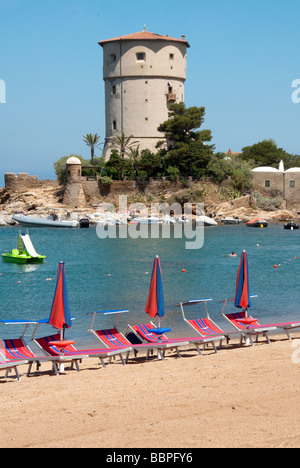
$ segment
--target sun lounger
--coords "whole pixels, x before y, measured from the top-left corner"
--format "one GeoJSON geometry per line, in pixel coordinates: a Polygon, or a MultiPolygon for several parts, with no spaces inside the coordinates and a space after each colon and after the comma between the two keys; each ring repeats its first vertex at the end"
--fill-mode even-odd
{"type": "MultiPolygon", "coordinates": [[[[109,358],[110,363],[113,356],[119,356],[124,366],[128,358],[129,352],[131,351],[131,347],[128,345],[118,349],[114,348],[96,349],[88,349],[80,350],[76,349],[74,345],[69,345],[65,348],[64,353],[65,359],[81,359],[85,357],[98,357],[101,362],[103,367],[106,366],[103,358],[109,358]],[[127,355],[124,360],[123,354],[127,355]]],[[[60,357],[60,352],[59,348],[49,343],[61,340],[60,339],[60,334],[38,338],[34,338],[33,340],[40,349],[46,354],[53,357],[60,357]]]]}
{"type": "Polygon", "coordinates": [[[176,348],[177,353],[180,358],[181,356],[178,347],[181,343],[163,343],[157,339],[150,344],[145,342],[133,343],[126,337],[116,328],[111,329],[103,330],[91,330],[89,331],[106,346],[111,346],[117,349],[126,346],[131,346],[136,356],[139,351],[146,351],[146,358],[148,359],[150,354],[154,349],[157,350],[158,357],[163,360],[164,356],[164,349],[176,348]]]}
{"type": "Polygon", "coordinates": [[[204,338],[213,338],[216,340],[220,340],[220,349],[222,346],[222,342],[225,338],[228,344],[231,338],[236,336],[240,337],[242,332],[235,331],[229,332],[222,329],[211,319],[208,312],[207,303],[208,301],[212,301],[212,299],[198,299],[196,300],[191,300],[187,301],[174,305],[174,307],[180,307],[182,314],[184,322],[188,325],[200,336],[204,338]],[[206,316],[205,318],[187,319],[184,311],[184,307],[187,306],[197,305],[198,304],[204,304],[206,316]]]}
{"type": "Polygon", "coordinates": [[[96,312],[86,314],[88,315],[92,315],[92,322],[89,330],[104,346],[118,349],[129,345],[136,355],[140,351],[145,351],[147,360],[149,358],[149,354],[155,349],[157,352],[159,359],[164,359],[164,350],[175,348],[179,357],[181,357],[178,346],[184,345],[188,344],[182,340],[180,343],[164,343],[156,338],[150,344],[141,340],[134,340],[134,342],[130,340],[126,337],[118,330],[117,325],[121,314],[129,312],[127,308],[120,310],[100,311],[96,312]],[[95,330],[94,325],[95,317],[100,314],[101,316],[116,314],[117,318],[116,324],[113,328],[104,330],[95,330]]]}
{"type": "MultiPolygon", "coordinates": [[[[58,364],[62,362],[70,362],[70,358],[66,358],[51,356],[45,356],[35,355],[29,347],[25,342],[23,338],[17,339],[11,339],[1,340],[0,353],[5,359],[26,360],[28,364],[28,369],[27,376],[30,375],[33,363],[37,365],[37,370],[38,370],[42,362],[52,362],[53,372],[57,375],[59,374],[58,369],[58,364]]],[[[82,358],[80,357],[71,360],[72,364],[75,363],[79,372],[79,366],[78,361],[82,358]]]]}
{"type": "Polygon", "coordinates": [[[12,369],[14,369],[16,376],[19,382],[21,379],[18,370],[18,366],[27,364],[29,362],[24,360],[23,361],[21,360],[14,361],[10,360],[11,361],[0,361],[0,370],[5,370],[5,378],[7,378],[9,373],[12,369]]]}
{"type": "MultiPolygon", "coordinates": [[[[222,336],[214,337],[210,336],[202,337],[193,337],[169,338],[163,333],[161,342],[165,345],[171,346],[173,343],[173,347],[176,343],[180,346],[194,345],[201,356],[201,353],[200,345],[203,345],[204,349],[208,343],[212,345],[217,354],[217,348],[215,344],[216,341],[221,341],[226,337],[222,336]]],[[[132,326],[128,324],[128,329],[127,334],[132,333],[139,339],[143,342],[149,344],[157,341],[157,336],[150,330],[157,328],[151,321],[150,323],[132,326]]]]}
{"type": "Polygon", "coordinates": [[[274,325],[260,325],[257,320],[250,315],[248,311],[244,310],[238,312],[227,314],[224,313],[226,305],[229,301],[233,301],[235,299],[227,299],[219,302],[224,302],[224,305],[221,314],[233,327],[244,335],[245,340],[249,340],[253,346],[254,345],[252,337],[255,336],[256,338],[256,342],[258,342],[258,337],[261,335],[265,337],[268,343],[270,343],[270,340],[268,334],[271,331],[275,331],[277,327],[274,325]],[[245,323],[246,318],[249,323],[245,323]],[[253,321],[251,324],[251,319],[253,321]]]}
{"type": "Polygon", "coordinates": [[[293,339],[292,338],[290,334],[290,332],[296,329],[300,328],[300,322],[295,321],[295,322],[276,323],[267,325],[263,325],[267,327],[276,327],[276,329],[281,329],[286,333],[289,340],[293,339]]]}

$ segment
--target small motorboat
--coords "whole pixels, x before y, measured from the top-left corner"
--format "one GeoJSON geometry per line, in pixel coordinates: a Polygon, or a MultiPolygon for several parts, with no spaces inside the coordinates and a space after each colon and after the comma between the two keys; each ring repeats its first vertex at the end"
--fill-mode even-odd
{"type": "Polygon", "coordinates": [[[201,215],[196,218],[196,225],[200,225],[203,224],[205,226],[216,226],[218,224],[213,218],[203,215],[201,215]]]}
{"type": "Polygon", "coordinates": [[[82,218],[84,219],[80,219],[79,223],[79,227],[82,228],[88,228],[90,223],[88,218],[82,218]]]}
{"type": "Polygon", "coordinates": [[[136,217],[131,220],[129,224],[162,224],[163,221],[162,218],[161,218],[154,216],[150,216],[148,217],[136,217]]]}
{"type": "Polygon", "coordinates": [[[237,217],[232,217],[228,216],[226,217],[222,219],[221,218],[221,223],[224,224],[231,224],[229,225],[236,224],[241,224],[242,222],[242,220],[237,217]]]}
{"type": "Polygon", "coordinates": [[[284,229],[289,230],[295,230],[299,229],[299,225],[297,224],[292,220],[288,221],[290,222],[284,224],[284,229]]]}
{"type": "Polygon", "coordinates": [[[247,222],[246,225],[249,227],[259,227],[264,228],[268,227],[268,222],[265,220],[261,218],[258,218],[247,222]]]}
{"type": "Polygon", "coordinates": [[[47,218],[40,218],[32,216],[29,216],[21,214],[14,214],[12,218],[20,224],[26,226],[43,227],[47,227],[70,228],[78,228],[79,224],[78,221],[70,220],[61,220],[51,215],[47,218]]]}
{"type": "Polygon", "coordinates": [[[22,235],[20,232],[18,239],[17,247],[9,251],[4,251],[2,254],[2,260],[6,262],[22,264],[35,263],[42,263],[47,256],[40,255],[36,252],[28,233],[22,235]]]}

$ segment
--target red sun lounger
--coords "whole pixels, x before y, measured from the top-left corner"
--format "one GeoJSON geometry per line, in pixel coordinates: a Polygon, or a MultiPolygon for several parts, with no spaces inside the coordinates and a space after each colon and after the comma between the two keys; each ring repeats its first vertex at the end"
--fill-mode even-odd
{"type": "Polygon", "coordinates": [[[265,337],[268,343],[270,343],[270,338],[269,340],[268,332],[276,330],[276,326],[268,326],[260,325],[257,321],[250,323],[246,325],[242,322],[246,319],[249,319],[249,321],[254,320],[252,316],[250,316],[248,312],[246,315],[246,311],[236,312],[237,313],[226,314],[222,313],[223,317],[237,330],[241,332],[245,339],[249,339],[252,345],[254,344],[252,338],[254,336],[256,336],[256,342],[258,342],[258,337],[261,335],[265,337]]]}
{"type": "MultiPolygon", "coordinates": [[[[167,344],[169,345],[178,343],[178,345],[184,346],[185,341],[185,346],[190,345],[194,345],[199,353],[199,354],[203,354],[201,352],[200,345],[205,346],[211,343],[216,353],[217,353],[217,348],[215,344],[216,341],[222,341],[225,337],[221,335],[215,337],[211,336],[201,337],[195,337],[169,338],[163,333],[161,342],[166,345],[167,344]]],[[[136,337],[145,342],[150,344],[151,343],[157,341],[157,336],[150,330],[156,328],[154,324],[151,321],[150,323],[132,326],[128,325],[128,333],[130,332],[134,333],[136,337]]]]}
{"type": "Polygon", "coordinates": [[[103,344],[108,348],[120,349],[125,346],[130,346],[136,356],[139,351],[143,350],[147,352],[147,359],[150,353],[155,349],[157,350],[158,358],[163,360],[164,356],[164,350],[175,348],[179,357],[181,357],[178,347],[181,345],[187,345],[182,339],[180,343],[176,342],[163,343],[159,340],[157,338],[150,343],[138,341],[133,343],[118,330],[117,325],[121,314],[130,312],[126,309],[122,309],[120,310],[100,311],[92,313],[88,313],[87,315],[92,315],[92,322],[89,331],[103,344]],[[116,325],[112,328],[103,330],[94,330],[94,322],[97,316],[115,315],[117,315],[116,325]]]}
{"type": "Polygon", "coordinates": [[[168,349],[176,348],[177,353],[179,357],[181,357],[178,346],[185,343],[166,343],[159,341],[156,336],[156,340],[149,343],[142,342],[136,343],[132,343],[120,332],[115,328],[111,329],[103,330],[90,330],[105,346],[109,347],[113,347],[117,349],[123,346],[130,346],[136,355],[138,351],[146,351],[148,360],[151,351],[155,349],[157,350],[158,356],[162,360],[164,357],[163,350],[168,349]]]}
{"type": "MultiPolygon", "coordinates": [[[[70,345],[65,348],[64,354],[65,358],[70,359],[75,357],[80,359],[86,357],[99,357],[103,367],[105,366],[104,358],[109,358],[109,362],[111,362],[112,357],[118,355],[125,366],[128,356],[129,352],[131,351],[131,347],[128,345],[118,349],[114,348],[96,349],[89,349],[79,350],[74,347],[74,345],[70,345]],[[126,355],[124,360],[123,353],[126,355]]],[[[60,334],[56,334],[56,335],[39,338],[35,338],[33,340],[42,351],[48,355],[53,356],[60,357],[60,352],[59,348],[53,345],[50,345],[50,342],[60,341],[60,334]]]]}
{"type": "Polygon", "coordinates": [[[21,379],[18,370],[18,366],[27,364],[29,362],[24,360],[23,361],[21,360],[14,361],[10,360],[11,361],[0,361],[0,370],[5,370],[5,378],[7,378],[9,373],[12,369],[15,371],[16,376],[19,382],[21,379]]]}
{"type": "MultiPolygon", "coordinates": [[[[36,363],[38,370],[42,362],[52,362],[53,372],[57,375],[59,374],[57,364],[60,362],[70,362],[70,359],[60,358],[48,356],[42,355],[44,356],[35,355],[22,338],[17,339],[8,339],[0,341],[0,354],[6,359],[21,360],[25,359],[28,363],[28,369],[27,376],[30,375],[33,363],[36,363]]],[[[78,362],[77,362],[80,358],[76,359],[78,360],[74,360],[77,366],[77,370],[79,370],[78,362]]]]}

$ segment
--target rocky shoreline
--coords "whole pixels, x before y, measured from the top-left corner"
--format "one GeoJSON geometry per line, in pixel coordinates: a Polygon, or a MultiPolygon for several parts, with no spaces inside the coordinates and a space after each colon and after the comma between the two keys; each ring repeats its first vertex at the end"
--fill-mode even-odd
{"type": "MultiPolygon", "coordinates": [[[[103,203],[111,203],[118,207],[117,200],[106,197],[102,199],[83,207],[78,208],[74,208],[62,204],[62,196],[63,188],[58,189],[49,188],[44,190],[39,189],[17,193],[9,193],[4,189],[0,190],[0,226],[9,226],[18,224],[13,219],[14,214],[21,213],[43,218],[46,218],[55,213],[58,218],[78,221],[84,218],[88,218],[91,225],[95,224],[105,218],[103,203]]],[[[255,218],[265,218],[269,223],[282,222],[291,219],[297,220],[297,213],[283,209],[275,211],[265,211],[256,209],[251,197],[249,195],[222,203],[217,197],[207,196],[204,201],[205,214],[214,218],[217,222],[221,222],[221,219],[227,216],[235,216],[245,222],[255,218]]],[[[149,201],[149,197],[144,198],[142,193],[139,202],[144,203],[148,208],[148,213],[143,213],[144,216],[150,213],[151,207],[151,203],[156,203],[158,199],[149,201]]],[[[111,216],[116,219],[123,215],[116,210],[111,216]]],[[[168,203],[168,197],[165,197],[165,202],[168,203]]],[[[169,200],[171,205],[170,197],[174,194],[169,194],[169,200]]],[[[195,218],[195,212],[192,217],[195,218]]]]}

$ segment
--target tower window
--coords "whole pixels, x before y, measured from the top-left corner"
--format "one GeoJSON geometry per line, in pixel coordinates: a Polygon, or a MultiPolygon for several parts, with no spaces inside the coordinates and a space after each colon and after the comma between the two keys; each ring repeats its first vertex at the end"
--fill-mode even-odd
{"type": "Polygon", "coordinates": [[[139,61],[145,61],[146,59],[146,54],[142,52],[140,52],[136,54],[136,60],[139,61]]]}
{"type": "Polygon", "coordinates": [[[116,62],[116,54],[110,54],[110,63],[116,62]]]}
{"type": "Polygon", "coordinates": [[[116,130],[117,128],[117,123],[114,119],[113,124],[113,130],[116,130]]]}
{"type": "Polygon", "coordinates": [[[112,94],[115,95],[116,95],[117,91],[116,85],[113,85],[112,88],[112,94]]]}
{"type": "Polygon", "coordinates": [[[295,188],[295,180],[290,180],[290,188],[295,188]]]}
{"type": "Polygon", "coordinates": [[[269,180],[265,180],[265,188],[270,188],[271,186],[271,181],[269,180]]]}
{"type": "Polygon", "coordinates": [[[175,54],[171,53],[170,52],[169,57],[170,60],[174,60],[174,55],[175,54]]]}

